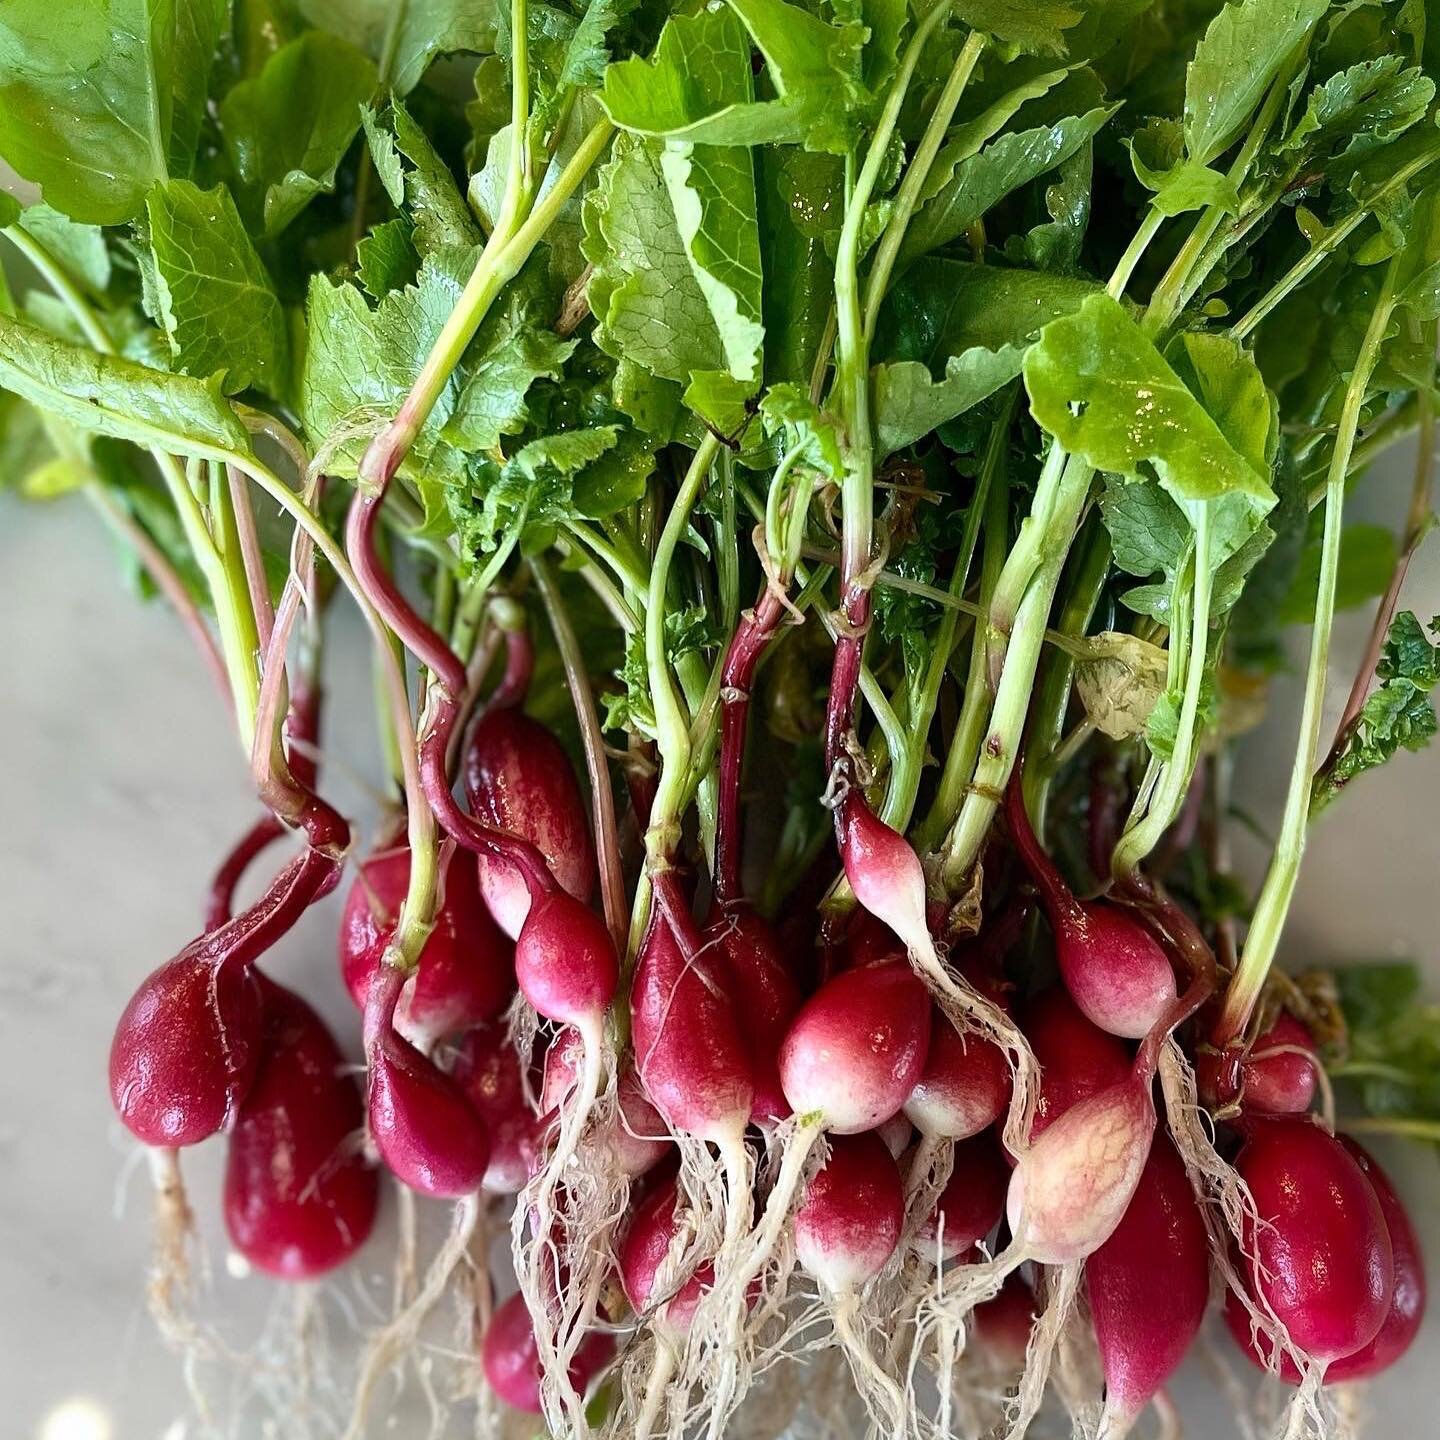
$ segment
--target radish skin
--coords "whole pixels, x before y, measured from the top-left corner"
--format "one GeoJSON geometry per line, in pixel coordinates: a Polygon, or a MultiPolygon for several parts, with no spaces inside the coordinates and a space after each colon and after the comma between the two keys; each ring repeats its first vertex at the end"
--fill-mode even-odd
{"type": "Polygon", "coordinates": [[[1008,1060],[998,1046],[982,1036],[960,1034],[948,1017],[938,1007],[933,1013],[925,1063],[920,1076],[904,1104],[904,1113],[922,1134],[958,1141],[985,1131],[1007,1112],[1011,1100],[1012,1078],[1008,1060]]]}
{"type": "Polygon", "coordinates": [[[1026,1009],[1023,1027],[1041,1071],[1040,1090],[1030,1133],[1032,1141],[1038,1139],[1053,1122],[1077,1103],[1125,1079],[1132,1064],[1129,1050],[1120,1040],[1097,1027],[1082,1014],[1063,986],[1055,986],[1035,998],[1026,1009]]]}
{"type": "MultiPolygon", "coordinates": [[[[452,853],[442,878],[443,898],[435,913],[434,926],[421,951],[415,973],[406,979],[396,1011],[396,1029],[417,1048],[427,1052],[442,1038],[493,1019],[503,1011],[516,987],[511,947],[484,907],[472,867],[464,857],[452,853]]],[[[369,857],[352,885],[342,913],[339,948],[342,975],[352,999],[363,1013],[370,982],[381,964],[409,884],[410,850],[402,846],[369,857]]]]}
{"type": "MultiPolygon", "coordinates": [[[[596,865],[585,803],[571,761],[553,733],[513,705],[489,708],[474,725],[464,756],[465,789],[473,813],[479,820],[522,837],[537,846],[556,882],[576,900],[587,904],[594,892],[596,865]]],[[[480,890],[499,927],[513,939],[518,937],[531,904],[530,889],[521,873],[508,861],[492,854],[479,854],[476,861],[480,890]]]]}
{"type": "MultiPolygon", "coordinates": [[[[492,1317],[481,1344],[481,1363],[487,1382],[505,1404],[526,1414],[542,1414],[540,1357],[532,1323],[522,1295],[516,1293],[499,1306],[492,1317]]],[[[603,1331],[591,1331],[581,1343],[570,1366],[569,1380],[576,1392],[584,1396],[596,1376],[608,1365],[615,1352],[614,1338],[603,1331]]]]}
{"type": "MultiPolygon", "coordinates": [[[[1310,1110],[1317,1090],[1320,1061],[1311,1032],[1301,1020],[1285,1011],[1248,1047],[1239,1065],[1239,1104],[1244,1113],[1276,1115],[1297,1114],[1310,1110]]],[[[1202,1051],[1196,1058],[1197,1081],[1203,1094],[1217,1095],[1221,1088],[1226,1058],[1213,1051],[1202,1051]]]]}
{"type": "Polygon", "coordinates": [[[1025,809],[1020,766],[1016,767],[1007,791],[1006,814],[1017,850],[1036,884],[1055,939],[1056,957],[1064,984],[1079,1008],[1097,1027],[1121,1038],[1140,1039],[1150,1032],[1176,998],[1175,976],[1163,949],[1140,920],[1127,909],[1104,901],[1078,902],[1034,834],[1025,809]]]}
{"type": "Polygon", "coordinates": [[[514,1195],[522,1189],[539,1157],[539,1123],[526,1104],[523,1078],[515,1047],[501,1025],[485,1025],[472,1029],[461,1038],[449,1072],[487,1126],[491,1142],[490,1160],[480,1186],[489,1194],[514,1195]]]}
{"type": "Polygon", "coordinates": [[[1004,1214],[1010,1173],[1003,1150],[993,1132],[986,1132],[955,1143],[951,1176],[914,1240],[915,1249],[924,1257],[955,1260],[990,1235],[1004,1214]]]}
{"type": "Polygon", "coordinates": [[[395,1032],[393,1017],[401,982],[401,975],[388,966],[371,986],[365,1017],[369,1082],[367,1105],[371,1137],[382,1159],[397,1178],[419,1193],[436,1198],[461,1198],[477,1192],[488,1169],[491,1146],[484,1122],[454,1080],[395,1032]]]}
{"type": "Polygon", "coordinates": [[[1091,1313],[1106,1382],[1105,1407],[1100,1433],[1112,1440],[1119,1440],[1178,1368],[1200,1328],[1208,1302],[1210,1273],[1208,1237],[1186,1170],[1169,1138],[1162,1135],[1155,1140],[1133,1197],[1115,1233],[1086,1260],[1086,1274],[1091,1313]]]}
{"type": "MultiPolygon", "coordinates": [[[[1325,1375],[1326,1383],[1366,1380],[1386,1371],[1411,1348],[1425,1316],[1427,1289],[1423,1258],[1412,1222],[1384,1171],[1367,1151],[1349,1136],[1336,1137],[1370,1183],[1383,1216],[1392,1251],[1393,1283],[1390,1305],[1376,1334],[1358,1349],[1327,1364],[1325,1375]]],[[[1242,1300],[1232,1291],[1226,1296],[1225,1322],[1238,1347],[1256,1366],[1269,1371],[1276,1368],[1266,1362],[1271,1350],[1262,1336],[1257,1339],[1242,1300]]],[[[1291,1356],[1283,1353],[1278,1357],[1278,1374],[1287,1384],[1298,1385],[1302,1377],[1291,1356]]]]}
{"type": "Polygon", "coordinates": [[[234,1248],[258,1269],[287,1280],[313,1279],[354,1257],[371,1233],[378,1205],[378,1177],[352,1143],[364,1121],[364,1107],[358,1085],[343,1069],[343,1055],[321,1020],[299,996],[263,978],[264,1026],[259,1068],[227,1143],[223,1204],[227,1233],[234,1248]]]}
{"type": "Polygon", "coordinates": [[[1010,1372],[1018,1372],[1024,1364],[1033,1328],[1038,1314],[1034,1289],[1018,1270],[1009,1274],[997,1294],[975,1306],[973,1320],[977,1339],[997,1367],[1010,1372]]]}
{"type": "Polygon", "coordinates": [[[1351,1153],[1318,1125],[1302,1118],[1258,1121],[1236,1161],[1236,1170],[1251,1189],[1260,1223],[1243,1238],[1247,1262],[1246,1282],[1285,1326],[1292,1343],[1312,1360],[1325,1367],[1374,1341],[1390,1309],[1395,1277],[1392,1243],[1376,1191],[1351,1153]]]}

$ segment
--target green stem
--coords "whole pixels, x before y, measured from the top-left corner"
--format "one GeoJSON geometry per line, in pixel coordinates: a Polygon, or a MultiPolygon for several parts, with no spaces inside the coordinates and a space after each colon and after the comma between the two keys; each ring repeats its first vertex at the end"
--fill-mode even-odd
{"type": "Polygon", "coordinates": [[[469,344],[499,293],[517,274],[599,158],[613,133],[613,125],[602,119],[589,132],[543,198],[509,236],[497,229],[487,244],[398,413],[372,443],[361,463],[359,483],[374,486],[385,483],[398,469],[429,416],[469,344]]]}
{"type": "MultiPolygon", "coordinates": [[[[977,622],[972,633],[970,660],[961,708],[934,799],[926,817],[915,833],[916,848],[923,854],[933,850],[956,819],[976,763],[989,708],[990,693],[985,672],[986,626],[977,622]]],[[[983,519],[983,541],[979,600],[982,614],[987,612],[1005,562],[1010,488],[1005,464],[1009,441],[1009,413],[993,425],[983,463],[981,483],[988,487],[983,519]]]]}
{"type": "Polygon", "coordinates": [[[1107,291],[1117,299],[1123,294],[1136,268],[1149,245],[1160,228],[1165,217],[1153,204],[1117,264],[1107,284],[1107,291]]]}
{"type": "Polygon", "coordinates": [[[1415,157],[1375,190],[1363,204],[1329,229],[1313,243],[1309,249],[1251,308],[1230,330],[1235,339],[1245,339],[1267,315],[1314,272],[1384,200],[1404,187],[1409,180],[1440,157],[1440,146],[1415,157]]]}
{"type": "MultiPolygon", "coordinates": [[[[241,743],[248,756],[252,745],[259,692],[259,679],[254,639],[255,623],[247,588],[238,614],[232,606],[230,580],[222,557],[183,469],[174,456],[155,444],[149,449],[180,520],[183,533],[206,582],[214,610],[241,743]]],[[[116,353],[110,336],[79,289],[44,247],[17,225],[3,232],[65,304],[93,349],[108,356],[116,353]]]]}
{"type": "Polygon", "coordinates": [[[1294,893],[1305,846],[1313,774],[1317,758],[1340,554],[1345,486],[1360,415],[1394,306],[1396,261],[1391,261],[1347,386],[1328,475],[1325,521],[1308,670],[1296,754],[1277,844],[1257,901],[1238,967],[1229,984],[1213,1039],[1221,1047],[1244,1031],[1275,956],[1294,893]]]}
{"type": "Polygon", "coordinates": [[[1440,1144],[1440,1121],[1414,1117],[1396,1117],[1348,1117],[1341,1122],[1338,1128],[1347,1133],[1389,1135],[1426,1142],[1440,1144]]]}
{"type": "Polygon", "coordinates": [[[847,202],[837,249],[834,278],[837,319],[837,400],[846,435],[846,462],[841,494],[843,548],[842,587],[849,587],[869,566],[873,541],[873,440],[869,411],[868,345],[861,311],[858,272],[864,217],[881,174],[907,90],[927,39],[949,12],[949,0],[942,0],[920,22],[908,45],[882,110],[863,163],[847,202]]]}
{"type": "MultiPolygon", "coordinates": [[[[1025,805],[1037,835],[1044,839],[1049,788],[1061,765],[1073,751],[1060,752],[1073,679],[1076,655],[1062,646],[1048,658],[1035,693],[1027,728],[1026,749],[1027,760],[1022,782],[1025,805]]],[[[1083,636],[1088,629],[1109,575],[1111,554],[1108,531],[1093,517],[1073,567],[1074,574],[1057,618],[1055,633],[1066,638],[1083,636]]],[[[1089,731],[1073,742],[1081,744],[1089,731]]]]}
{"type": "Polygon", "coordinates": [[[1069,549],[1088,496],[1093,469],[1075,459],[1065,469],[1038,567],[1020,606],[975,771],[959,815],[944,846],[942,868],[948,884],[961,883],[976,861],[1018,755],[1041,649],[1046,636],[1049,613],[1069,549]]]}
{"type": "Polygon", "coordinates": [[[649,913],[650,898],[649,869],[667,864],[676,844],[691,759],[690,720],[668,663],[665,627],[667,611],[666,596],[673,557],[701,494],[720,444],[709,432],[698,447],[677,492],[656,545],[649,578],[644,630],[648,682],[656,723],[656,742],[662,766],[645,838],[647,867],[637,884],[632,910],[629,954],[635,954],[649,913]]]}
{"type": "MultiPolygon", "coordinates": [[[[987,42],[987,37],[978,31],[972,31],[958,55],[934,108],[897,193],[891,215],[867,276],[864,311],[864,333],[873,337],[877,316],[910,221],[919,203],[923,188],[975,66],[987,42]]],[[[937,23],[949,7],[942,3],[927,17],[926,24],[937,23]]]]}
{"type": "Polygon", "coordinates": [[[1142,813],[1138,804],[1112,856],[1112,873],[1118,881],[1132,875],[1179,814],[1194,770],[1197,721],[1208,653],[1209,613],[1213,574],[1210,558],[1211,506],[1200,501],[1194,513],[1193,602],[1188,628],[1188,666],[1177,733],[1170,759],[1164,763],[1152,797],[1142,813]]]}

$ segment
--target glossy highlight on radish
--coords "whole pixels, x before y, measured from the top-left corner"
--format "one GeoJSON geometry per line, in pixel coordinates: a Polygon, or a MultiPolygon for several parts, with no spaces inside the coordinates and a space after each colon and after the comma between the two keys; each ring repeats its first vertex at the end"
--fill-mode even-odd
{"type": "Polygon", "coordinates": [[[371,1138],[381,1158],[396,1177],[415,1191],[436,1198],[461,1198],[479,1190],[488,1169],[491,1145],[484,1121],[456,1082],[396,1032],[393,1016],[402,977],[387,968],[371,985],[366,1014],[366,1043],[369,1078],[367,1108],[371,1138]]]}
{"type": "MultiPolygon", "coordinates": [[[[440,1039],[492,1019],[504,1009],[515,989],[512,948],[483,905],[473,867],[466,856],[452,852],[440,879],[442,898],[414,974],[407,979],[395,1015],[399,1032],[419,1048],[428,1050],[440,1039]]],[[[369,986],[391,938],[408,885],[410,868],[409,848],[401,846],[368,857],[353,882],[342,913],[339,945],[342,974],[352,999],[363,1012],[369,986]]]]}
{"type": "Polygon", "coordinates": [[[515,947],[515,969],[520,991],[540,1015],[557,1023],[573,1025],[593,1035],[614,995],[618,979],[618,963],[608,930],[600,917],[562,889],[542,897],[528,912],[515,947]]]}
{"type": "MultiPolygon", "coordinates": [[[[505,1404],[526,1414],[542,1414],[540,1358],[532,1321],[521,1294],[513,1294],[494,1311],[481,1343],[481,1362],[486,1381],[505,1404]]],[[[596,1376],[607,1367],[615,1352],[614,1337],[597,1329],[584,1336],[568,1369],[570,1384],[579,1395],[585,1395],[596,1376]]]]}
{"type": "Polygon", "coordinates": [[[1105,1411],[1100,1433],[1112,1440],[1122,1436],[1181,1364],[1203,1321],[1208,1300],[1210,1271],[1208,1235],[1184,1166],[1168,1136],[1157,1136],[1130,1204],[1114,1233],[1088,1259],[1085,1266],[1091,1313],[1106,1383],[1105,1411]]]}
{"type": "Polygon", "coordinates": [[[259,1068],[227,1143],[223,1201],[224,1219],[231,1244],[253,1267],[288,1280],[313,1279],[354,1257],[371,1233],[378,1206],[378,1174],[364,1159],[359,1142],[364,1122],[364,1106],[358,1082],[344,1070],[344,1057],[320,1018],[298,995],[262,977],[264,1027],[259,1068]]]}
{"type": "Polygon", "coordinates": [[[915,1247],[925,1258],[956,1259],[993,1232],[1004,1213],[1011,1172],[995,1133],[987,1132],[956,1142],[950,1178],[916,1236],[915,1247]]]}
{"type": "Polygon", "coordinates": [[[539,1154],[540,1124],[526,1103],[520,1061],[503,1025],[494,1024],[473,1028],[461,1038],[449,1072],[485,1124],[491,1143],[489,1162],[481,1183],[485,1192],[504,1196],[520,1192],[531,1173],[539,1154]]]}
{"type": "Polygon", "coordinates": [[[797,1115],[819,1114],[823,1127],[838,1135],[855,1134],[878,1127],[900,1111],[922,1072],[929,1042],[931,1006],[925,987],[905,962],[896,962],[841,972],[805,1001],[786,1036],[780,1051],[780,1072],[786,1100],[797,1115]]]}
{"type": "Polygon", "coordinates": [[[1305,1118],[1257,1121],[1235,1164],[1253,1196],[1260,1224],[1244,1237],[1247,1282],[1253,1294],[1262,1296],[1287,1330],[1292,1343],[1312,1360],[1326,1365],[1352,1354],[1375,1339],[1389,1311],[1395,1284],[1394,1251],[1376,1190],[1352,1154],[1326,1131],[1305,1118]]]}
{"type": "MultiPolygon", "coordinates": [[[[540,850],[556,882],[579,902],[589,903],[595,885],[595,857],[586,807],[570,759],[552,732],[514,706],[490,707],[474,725],[464,755],[465,790],[473,812],[479,820],[527,839],[540,850]]],[[[476,858],[480,890],[499,927],[517,939],[531,903],[530,891],[521,873],[508,861],[484,853],[476,858]]]]}
{"type": "Polygon", "coordinates": [[[1140,1039],[1150,1032],[1176,998],[1175,976],[1164,950],[1141,921],[1129,910],[1106,901],[1078,901],[1034,834],[1025,807],[1018,765],[1007,790],[1006,815],[1015,845],[1038,889],[1055,939],[1056,956],[1063,981],[1080,1010],[1098,1027],[1121,1038],[1140,1039]]]}

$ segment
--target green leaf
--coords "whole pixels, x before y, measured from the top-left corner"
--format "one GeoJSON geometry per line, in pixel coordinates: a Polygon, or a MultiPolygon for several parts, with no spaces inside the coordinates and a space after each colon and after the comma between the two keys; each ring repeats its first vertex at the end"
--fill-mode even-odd
{"type": "Polygon", "coordinates": [[[1440,1007],[1423,1002],[1420,970],[1411,962],[1385,962],[1339,968],[1333,972],[1346,1025],[1345,1047],[1333,1072],[1362,1108],[1377,1117],[1393,1117],[1411,1122],[1440,1122],[1440,1007]]]}
{"type": "Polygon", "coordinates": [[[652,59],[634,58],[615,63],[606,69],[600,99],[614,124],[638,134],[715,145],[749,145],[767,142],[796,142],[805,136],[805,120],[802,108],[783,99],[755,102],[748,80],[750,72],[750,38],[735,10],[726,7],[668,19],[652,59]],[[741,93],[731,78],[742,69],[747,81],[741,93]]]}
{"type": "Polygon", "coordinates": [[[1020,373],[1026,348],[1043,325],[1058,316],[1073,312],[1097,288],[1091,283],[1024,269],[1007,269],[941,259],[911,269],[889,295],[876,336],[875,353],[888,358],[873,369],[874,419],[879,447],[885,454],[908,445],[975,405],[1020,373]]]}
{"type": "Polygon", "coordinates": [[[281,400],[288,395],[288,327],[269,275],[244,230],[230,193],[222,184],[207,192],[182,179],[156,186],[147,198],[146,208],[157,320],[165,334],[178,369],[197,376],[219,375],[226,390],[237,391],[254,386],[281,400]]]}
{"type": "Polygon", "coordinates": [[[259,220],[267,237],[283,230],[316,195],[334,189],[336,171],[361,124],[361,106],[373,97],[377,83],[377,70],[368,58],[344,40],[322,31],[308,31],[273,55],[258,76],[235,85],[220,104],[219,118],[225,144],[250,215],[259,220]]]}
{"type": "Polygon", "coordinates": [[[1131,165],[1141,183],[1155,194],[1154,207],[1163,215],[1170,216],[1215,205],[1232,214],[1239,212],[1240,200],[1234,184],[1223,174],[1197,161],[1184,159],[1183,137],[1179,123],[1166,119],[1153,119],[1130,139],[1131,165]]]}
{"type": "Polygon", "coordinates": [[[783,450],[789,451],[801,446],[801,457],[808,465],[838,482],[843,474],[842,447],[837,422],[812,402],[804,388],[791,382],[771,386],[760,403],[759,412],[767,432],[781,436],[783,450]]]}
{"type": "Polygon", "coordinates": [[[158,447],[176,454],[221,459],[251,450],[245,428],[224,398],[214,377],[202,380],[155,370],[118,356],[108,356],[59,339],[22,320],[0,315],[0,386],[85,431],[158,447]]]}
{"type": "MultiPolygon", "coordinates": [[[[748,149],[705,146],[671,140],[660,153],[660,166],[679,232],[697,282],[709,308],[725,354],[726,370],[739,381],[758,380],[764,331],[761,316],[761,264],[754,168],[748,149]]],[[[751,73],[743,47],[715,55],[711,83],[722,94],[747,98],[751,93],[751,73]]]]}
{"type": "Polygon", "coordinates": [[[1253,496],[1263,510],[1275,501],[1266,476],[1234,449],[1213,419],[1117,301],[1107,295],[1093,295],[1072,315],[1050,322],[1025,357],[1024,373],[1033,417],[1069,451],[1081,455],[1095,468],[1138,477],[1149,466],[1177,500],[1205,502],[1233,492],[1253,496]]]}
{"type": "Polygon", "coordinates": [[[576,340],[563,340],[552,333],[520,325],[467,362],[468,378],[443,433],[444,438],[463,450],[495,450],[502,436],[522,431],[528,417],[525,400],[529,387],[540,377],[557,378],[565,361],[576,347],[576,340]]]}
{"type": "Polygon", "coordinates": [[[402,288],[415,280],[420,264],[420,257],[412,241],[412,228],[408,220],[396,217],[375,227],[356,244],[356,269],[361,282],[373,298],[379,299],[392,290],[402,288]]]}
{"type": "Polygon", "coordinates": [[[414,222],[414,243],[422,256],[453,247],[467,247],[478,243],[481,237],[453,176],[425,133],[402,104],[396,102],[391,106],[390,118],[399,152],[411,163],[404,176],[404,194],[414,222]]]}
{"type": "Polygon", "coordinates": [[[376,110],[370,104],[363,104],[360,108],[361,121],[374,168],[393,206],[399,210],[405,203],[404,165],[393,130],[381,120],[376,110]]]}
{"type": "Polygon", "coordinates": [[[227,8],[226,0],[121,0],[61,6],[53,0],[8,0],[0,14],[0,152],[20,175],[40,185],[49,205],[78,221],[104,225],[122,224],[138,214],[151,184],[188,172],[202,114],[210,65],[227,8]]]}
{"type": "Polygon", "coordinates": [[[1082,19],[1083,10],[1060,0],[956,0],[954,12],[973,28],[1032,51],[1063,53],[1065,48],[1065,33],[1082,19]]]}
{"type": "MultiPolygon", "coordinates": [[[[354,285],[334,283],[319,273],[311,277],[307,309],[309,341],[299,381],[299,410],[313,448],[325,447],[331,473],[352,477],[364,447],[379,425],[392,416],[408,392],[455,305],[462,287],[460,279],[427,259],[414,286],[388,292],[372,310],[354,285]]],[[[441,514],[443,495],[437,487],[463,468],[463,457],[439,437],[453,410],[461,381],[453,376],[442,392],[401,471],[426,487],[427,516],[432,519],[441,514]]]]}
{"type": "Polygon", "coordinates": [[[1221,8],[1196,47],[1185,80],[1184,129],[1186,147],[1192,161],[1204,166],[1225,150],[1244,127],[1282,66],[1328,8],[1328,0],[1238,0],[1221,8]]]}
{"type": "Polygon", "coordinates": [[[7,228],[19,219],[22,213],[22,207],[16,198],[6,191],[0,191],[0,229],[7,228]]]}
{"type": "Polygon", "coordinates": [[[299,9],[312,24],[343,37],[378,62],[387,62],[383,82],[398,95],[405,96],[416,86],[436,56],[458,52],[489,53],[494,49],[496,30],[496,0],[299,0],[299,9]]]}
{"type": "Polygon", "coordinates": [[[724,371],[727,361],[724,343],[681,236],[660,166],[659,147],[633,137],[621,136],[585,205],[585,253],[595,266],[589,289],[590,306],[599,323],[595,339],[602,349],[666,379],[687,384],[695,372],[724,371]]]}
{"type": "Polygon", "coordinates": [[[102,296],[111,282],[112,266],[103,231],[99,226],[79,223],[45,203],[30,205],[19,216],[19,227],[35,238],[69,275],[94,297],[102,296]]]}
{"type": "Polygon", "coordinates": [[[1392,141],[1423,117],[1434,97],[1435,83],[1417,67],[1405,68],[1403,56],[1391,54],[1363,60],[1333,75],[1310,91],[1304,113],[1276,148],[1281,153],[1300,150],[1321,154],[1337,146],[1347,151],[1392,141]]]}
{"type": "Polygon", "coordinates": [[[918,211],[909,228],[900,256],[903,265],[958,238],[1006,195],[1062,164],[1084,146],[1118,108],[1110,105],[1022,132],[1003,134],[970,157],[957,164],[950,181],[918,211]]]}

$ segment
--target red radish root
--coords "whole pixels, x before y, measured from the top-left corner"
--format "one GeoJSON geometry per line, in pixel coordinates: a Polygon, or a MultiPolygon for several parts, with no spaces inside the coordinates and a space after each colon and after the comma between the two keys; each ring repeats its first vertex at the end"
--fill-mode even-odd
{"type": "MultiPolygon", "coordinates": [[[[541,1369],[532,1323],[522,1295],[513,1295],[497,1308],[484,1334],[480,1357],[486,1381],[506,1405],[529,1414],[541,1415],[541,1369]]],[[[609,1363],[616,1349],[613,1337],[599,1330],[589,1334],[579,1348],[570,1368],[570,1384],[581,1395],[586,1394],[592,1381],[609,1363]]]]}
{"type": "Polygon", "coordinates": [[[312,1279],[353,1257],[369,1236],[378,1206],[378,1176],[354,1145],[364,1120],[364,1106],[356,1080],[343,1072],[343,1056],[323,1022],[299,996],[263,978],[264,1026],[259,1069],[228,1140],[224,1187],[224,1219],[232,1245],[255,1267],[288,1280],[312,1279]]]}

